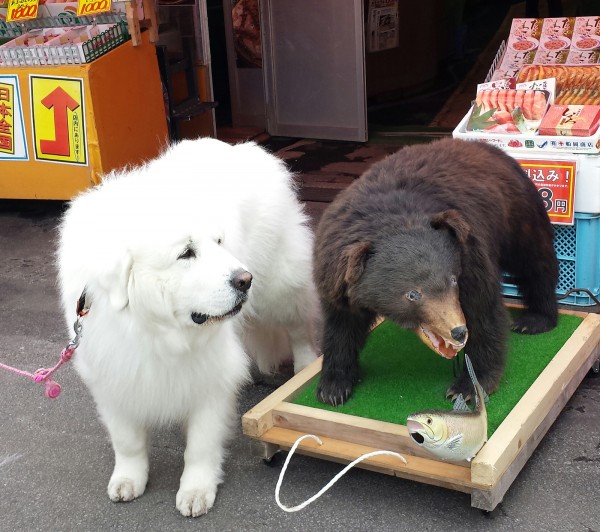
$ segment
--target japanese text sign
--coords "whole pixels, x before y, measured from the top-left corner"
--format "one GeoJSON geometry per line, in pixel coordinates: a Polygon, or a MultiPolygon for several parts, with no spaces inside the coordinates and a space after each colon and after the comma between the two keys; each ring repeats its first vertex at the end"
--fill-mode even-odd
{"type": "Polygon", "coordinates": [[[30,85],[33,133],[36,159],[49,161],[87,165],[87,154],[84,93],[82,79],[45,76],[30,75],[30,85]]]}
{"type": "Polygon", "coordinates": [[[22,105],[17,77],[14,73],[5,75],[0,75],[0,160],[27,160],[28,157],[25,139],[25,133],[23,119],[22,105]]]}
{"type": "Polygon", "coordinates": [[[544,202],[550,221],[554,224],[572,225],[574,221],[574,201],[576,166],[576,161],[550,160],[542,160],[516,159],[537,188],[544,202]]]}

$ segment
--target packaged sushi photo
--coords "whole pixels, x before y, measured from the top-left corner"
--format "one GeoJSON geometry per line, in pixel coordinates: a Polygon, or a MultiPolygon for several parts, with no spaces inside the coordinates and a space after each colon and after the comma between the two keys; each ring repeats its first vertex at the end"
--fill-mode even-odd
{"type": "Polygon", "coordinates": [[[466,131],[476,131],[484,133],[500,133],[516,135],[521,134],[532,134],[536,132],[548,107],[554,100],[554,79],[540,80],[515,84],[513,79],[500,82],[486,83],[478,85],[476,96],[466,127],[466,131]]]}

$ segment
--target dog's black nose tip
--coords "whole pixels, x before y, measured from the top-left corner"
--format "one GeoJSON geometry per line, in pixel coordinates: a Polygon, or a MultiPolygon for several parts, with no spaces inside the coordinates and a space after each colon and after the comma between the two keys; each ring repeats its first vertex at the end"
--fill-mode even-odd
{"type": "Polygon", "coordinates": [[[465,339],[467,335],[468,331],[466,326],[460,326],[451,330],[451,335],[453,339],[457,341],[462,343],[465,339]]]}
{"type": "Polygon", "coordinates": [[[251,285],[252,281],[252,274],[249,272],[244,270],[240,270],[235,272],[232,276],[231,281],[232,286],[237,290],[243,292],[247,292],[251,285]]]}

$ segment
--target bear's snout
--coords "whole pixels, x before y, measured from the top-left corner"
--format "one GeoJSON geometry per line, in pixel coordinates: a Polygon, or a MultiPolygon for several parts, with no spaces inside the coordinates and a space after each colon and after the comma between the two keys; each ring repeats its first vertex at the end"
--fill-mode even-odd
{"type": "Polygon", "coordinates": [[[451,330],[451,335],[453,339],[462,344],[465,340],[467,336],[468,332],[467,327],[463,325],[456,327],[451,330]]]}

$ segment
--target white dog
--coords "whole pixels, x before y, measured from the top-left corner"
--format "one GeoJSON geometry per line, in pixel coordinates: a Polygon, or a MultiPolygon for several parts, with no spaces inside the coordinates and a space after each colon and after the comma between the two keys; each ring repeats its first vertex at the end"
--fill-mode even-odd
{"type": "Polygon", "coordinates": [[[98,411],[110,434],[115,454],[115,466],[107,490],[112,501],[129,501],[144,493],[148,477],[147,431],[151,426],[180,422],[187,428],[185,464],[175,504],[184,516],[204,514],[212,507],[221,475],[225,440],[236,416],[236,393],[248,377],[248,361],[242,341],[263,352],[255,353],[261,371],[270,371],[286,353],[275,356],[267,341],[282,337],[277,328],[286,331],[297,371],[315,358],[309,319],[316,307],[311,258],[312,236],[289,174],[279,160],[251,142],[234,146],[212,139],[181,142],[144,166],[109,175],[101,185],[75,198],[61,223],[58,263],[62,302],[69,327],[75,319],[75,303],[85,287],[90,310],[83,322],[82,341],[74,356],[75,366],[97,402],[98,411]]]}

